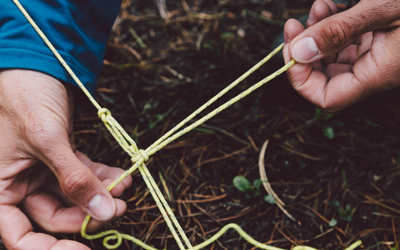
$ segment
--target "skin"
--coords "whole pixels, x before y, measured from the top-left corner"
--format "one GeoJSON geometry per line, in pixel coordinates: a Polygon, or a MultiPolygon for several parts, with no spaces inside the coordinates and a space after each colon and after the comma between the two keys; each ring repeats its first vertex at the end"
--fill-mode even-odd
{"type": "Polygon", "coordinates": [[[30,220],[34,221],[44,230],[51,233],[79,233],[83,219],[88,212],[94,217],[89,224],[89,231],[100,229],[108,221],[122,215],[126,209],[126,203],[113,197],[121,195],[125,188],[130,187],[132,180],[130,176],[109,193],[105,187],[125,171],[120,169],[93,162],[80,152],[75,150],[72,141],[72,123],[73,99],[71,93],[61,82],[46,74],[27,70],[3,70],[0,74],[0,232],[2,239],[8,249],[34,250],[61,249],[81,250],[89,248],[77,242],[65,240],[58,240],[49,234],[33,232],[30,220]],[[104,217],[93,216],[89,203],[97,194],[102,194],[110,205],[110,213],[104,217]]]}
{"type": "MultiPolygon", "coordinates": [[[[89,225],[89,231],[101,228],[106,221],[121,216],[126,209],[126,205],[123,201],[111,197],[120,195],[124,189],[130,186],[132,180],[129,176],[109,194],[105,188],[124,171],[93,162],[74,148],[72,141],[72,122],[73,98],[63,84],[48,75],[28,70],[4,70],[0,74],[0,234],[7,248],[24,250],[71,249],[77,250],[89,248],[77,242],[57,239],[47,234],[33,232],[30,220],[34,221],[45,230],[52,233],[78,233],[86,212],[93,215],[88,206],[90,200],[100,193],[111,203],[112,211],[109,215],[100,218],[95,216],[89,225]]],[[[398,60],[400,53],[400,29],[400,1],[386,0],[364,0],[349,10],[336,15],[337,9],[331,0],[318,0],[313,4],[306,31],[297,20],[289,20],[285,26],[285,39],[284,56],[286,63],[294,58],[298,63],[287,72],[291,84],[302,96],[326,111],[331,112],[337,111],[377,93],[399,86],[400,66],[398,60]],[[296,50],[296,42],[307,37],[313,38],[318,49],[317,56],[305,60],[298,57],[300,52],[296,50]]]]}
{"type": "Polygon", "coordinates": [[[299,62],[286,72],[293,87],[306,99],[327,112],[335,112],[367,98],[375,94],[392,89],[400,85],[400,46],[398,46],[400,39],[400,1],[384,0],[362,0],[354,7],[338,14],[335,4],[330,0],[317,0],[312,7],[306,29],[296,20],[290,19],[285,26],[285,38],[284,57],[286,63],[293,59],[299,62]],[[312,58],[301,58],[305,53],[296,47],[296,43],[307,37],[313,38],[318,49],[317,55],[312,58]]]}

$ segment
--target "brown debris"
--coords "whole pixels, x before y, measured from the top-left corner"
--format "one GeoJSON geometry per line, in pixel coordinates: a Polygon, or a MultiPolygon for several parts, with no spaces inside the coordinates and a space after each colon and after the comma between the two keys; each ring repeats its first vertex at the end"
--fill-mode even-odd
{"type": "MultiPolygon", "coordinates": [[[[201,126],[156,153],[147,164],[157,183],[170,193],[170,206],[192,242],[198,244],[212,236],[226,223],[237,223],[256,240],[281,248],[290,249],[297,244],[332,250],[342,249],[358,240],[363,240],[362,250],[384,241],[374,249],[392,249],[399,244],[400,228],[400,142],[398,132],[400,128],[400,106],[398,93],[380,97],[345,110],[330,117],[326,114],[316,115],[315,108],[295,93],[287,81],[286,76],[282,75],[201,126]],[[249,197],[235,188],[232,181],[235,176],[243,175],[251,182],[260,178],[258,166],[259,150],[267,137],[270,141],[265,159],[270,186],[297,222],[290,220],[281,209],[264,201],[265,191],[260,188],[260,196],[249,197]],[[334,138],[328,139],[322,130],[328,126],[336,132],[334,138]],[[333,218],[338,222],[335,226],[329,226],[333,218]],[[346,214],[351,217],[351,221],[346,220],[346,214]]],[[[312,4],[313,0],[286,1],[242,0],[212,1],[205,0],[153,1],[141,1],[124,0],[107,50],[96,99],[111,112],[142,149],[147,147],[270,52],[272,43],[283,28],[247,15],[244,10],[271,17],[281,24],[289,18],[300,18],[312,4]],[[131,35],[130,28],[134,30],[139,39],[131,35]]],[[[128,210],[122,217],[109,224],[105,229],[115,229],[134,236],[157,248],[171,250],[178,249],[140,175],[137,171],[133,174],[133,184],[121,197],[128,204],[128,210]]],[[[119,147],[97,117],[93,108],[84,104],[77,105],[74,120],[76,146],[93,160],[112,166],[127,168],[131,166],[130,158],[119,147]]],[[[220,100],[211,109],[268,75],[284,62],[277,56],[220,100]]],[[[253,249],[251,245],[231,231],[206,249],[253,249]]],[[[58,235],[59,238],[77,239],[93,249],[104,249],[101,239],[91,242],[81,239],[79,235],[58,235]]],[[[128,241],[120,249],[135,249],[128,241]]],[[[207,113],[208,109],[199,115],[198,120],[207,113]]]]}

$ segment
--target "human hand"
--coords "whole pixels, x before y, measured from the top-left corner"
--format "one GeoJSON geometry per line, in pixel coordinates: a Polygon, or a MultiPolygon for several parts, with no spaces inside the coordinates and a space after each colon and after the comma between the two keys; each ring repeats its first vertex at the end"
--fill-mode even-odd
{"type": "Polygon", "coordinates": [[[104,225],[106,221],[122,215],[126,209],[126,204],[121,200],[111,197],[121,195],[125,188],[130,186],[132,180],[130,176],[119,184],[109,193],[105,187],[111,183],[124,172],[122,169],[112,168],[98,163],[94,163],[83,154],[73,150],[72,137],[72,119],[73,101],[69,93],[61,82],[45,74],[27,70],[3,70],[0,74],[0,233],[2,239],[8,249],[23,250],[71,249],[76,250],[89,248],[77,242],[65,240],[58,240],[52,236],[46,234],[34,232],[28,217],[45,230],[52,233],[78,233],[86,213],[91,215],[94,219],[89,222],[88,230],[95,230],[104,225]]]}
{"type": "Polygon", "coordinates": [[[293,87],[304,97],[316,105],[329,112],[337,111],[377,93],[394,88],[400,85],[400,45],[400,1],[386,0],[363,0],[351,9],[338,14],[336,6],[331,0],[318,0],[312,5],[306,31],[297,20],[290,19],[285,26],[285,45],[283,54],[287,64],[292,58],[298,62],[286,72],[293,87]]]}

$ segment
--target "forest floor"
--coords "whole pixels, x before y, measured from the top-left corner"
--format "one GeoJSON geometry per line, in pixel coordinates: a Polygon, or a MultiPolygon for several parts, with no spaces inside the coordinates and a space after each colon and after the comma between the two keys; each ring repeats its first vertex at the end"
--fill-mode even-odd
{"type": "MultiPolygon", "coordinates": [[[[278,248],[290,249],[297,245],[305,245],[320,249],[342,250],[359,239],[364,243],[359,249],[397,249],[400,232],[400,92],[396,90],[375,97],[334,114],[324,114],[294,92],[284,73],[242,100],[153,155],[147,165],[194,246],[209,238],[228,223],[237,223],[256,240],[278,248]],[[270,199],[265,200],[266,192],[264,188],[248,187],[247,192],[240,191],[233,183],[234,177],[243,176],[251,183],[260,179],[258,160],[265,140],[270,140],[264,158],[265,168],[271,187],[285,204],[285,209],[294,217],[293,221],[270,199]]],[[[308,13],[314,0],[185,0],[165,1],[166,5],[147,0],[124,0],[109,43],[96,97],[102,106],[107,107],[142,149],[147,147],[269,53],[280,43],[274,41],[281,35],[285,21],[291,18],[300,18],[308,13]]],[[[122,196],[128,205],[127,213],[106,227],[131,235],[159,249],[179,249],[137,170],[133,175],[133,184],[122,196]]],[[[131,160],[113,139],[97,116],[94,108],[79,95],[80,102],[75,111],[74,130],[77,147],[95,161],[127,169],[132,165],[131,160]]],[[[283,65],[283,59],[278,55],[199,116],[202,117],[210,111],[276,70],[283,65]]],[[[232,230],[205,249],[253,249],[251,245],[232,230]]],[[[102,240],[86,241],[78,235],[63,235],[59,237],[79,240],[94,249],[103,249],[102,240]]],[[[124,242],[119,249],[141,249],[130,242],[124,242]]],[[[340,3],[341,8],[351,7],[351,3],[340,3]]]]}

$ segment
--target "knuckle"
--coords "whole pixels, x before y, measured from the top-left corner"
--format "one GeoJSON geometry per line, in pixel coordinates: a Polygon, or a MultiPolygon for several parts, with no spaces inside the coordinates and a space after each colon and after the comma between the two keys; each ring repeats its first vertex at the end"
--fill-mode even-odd
{"type": "Polygon", "coordinates": [[[322,35],[323,42],[324,42],[328,50],[334,50],[341,47],[345,46],[350,37],[350,31],[348,27],[345,22],[334,20],[332,20],[326,24],[324,31],[322,35]]]}
{"type": "Polygon", "coordinates": [[[68,174],[64,180],[64,189],[67,194],[72,197],[75,198],[80,199],[78,198],[83,197],[91,191],[91,181],[89,177],[86,173],[85,171],[80,170],[76,170],[68,174]]]}

